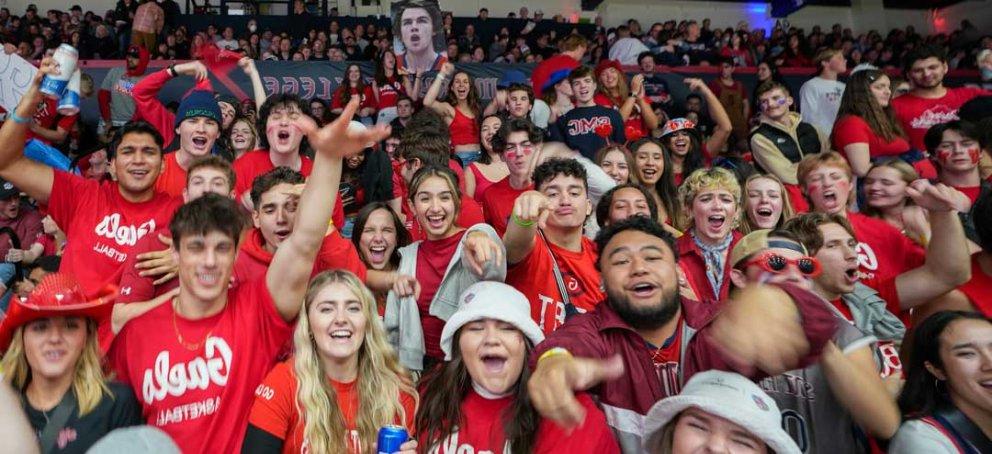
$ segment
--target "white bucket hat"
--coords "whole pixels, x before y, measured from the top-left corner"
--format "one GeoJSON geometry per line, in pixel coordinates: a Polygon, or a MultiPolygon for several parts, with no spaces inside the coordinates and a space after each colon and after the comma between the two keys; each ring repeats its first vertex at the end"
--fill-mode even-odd
{"type": "Polygon", "coordinates": [[[501,282],[489,281],[481,281],[470,286],[462,294],[459,299],[459,307],[446,323],[443,329],[440,342],[446,361],[450,361],[452,357],[452,346],[454,334],[463,326],[468,323],[485,319],[492,319],[502,321],[513,325],[523,333],[535,346],[544,340],[544,334],[530,316],[530,304],[526,296],[514,288],[501,282]]]}
{"type": "Polygon", "coordinates": [[[648,451],[659,445],[664,427],[685,409],[695,407],[739,425],[767,444],[769,448],[778,454],[801,454],[794,440],[781,428],[781,414],[774,400],[767,395],[757,384],[738,374],[722,371],[712,370],[693,375],[679,395],[663,399],[652,406],[645,419],[645,435],[642,446],[648,451]]]}

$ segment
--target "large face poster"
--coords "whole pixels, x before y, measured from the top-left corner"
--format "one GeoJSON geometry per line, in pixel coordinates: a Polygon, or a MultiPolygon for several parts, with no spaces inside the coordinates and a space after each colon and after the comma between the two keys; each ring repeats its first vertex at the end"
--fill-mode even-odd
{"type": "Polygon", "coordinates": [[[427,71],[435,71],[440,69],[443,63],[447,61],[445,37],[442,22],[441,12],[437,0],[404,0],[392,3],[391,8],[394,39],[394,47],[397,58],[397,67],[401,74],[406,73],[414,74],[427,71]]]}

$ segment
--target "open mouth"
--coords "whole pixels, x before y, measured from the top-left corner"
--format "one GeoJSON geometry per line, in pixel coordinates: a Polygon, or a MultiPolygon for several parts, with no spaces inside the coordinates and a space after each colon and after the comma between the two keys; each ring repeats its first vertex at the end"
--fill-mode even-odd
{"type": "Polygon", "coordinates": [[[384,245],[370,245],[369,250],[369,258],[371,262],[376,263],[380,263],[384,261],[386,253],[387,247],[384,245]]]}
{"type": "Polygon", "coordinates": [[[846,269],[845,270],[845,277],[848,282],[852,284],[858,281],[860,277],[857,265],[846,269]]]}
{"type": "Polygon", "coordinates": [[[55,350],[49,351],[44,353],[45,360],[52,362],[57,362],[61,360],[65,356],[66,352],[63,350],[55,350]]]}
{"type": "Polygon", "coordinates": [[[979,385],[987,390],[992,390],[992,379],[987,379],[989,380],[985,380],[979,381],[979,385]]]}
{"type": "Polygon", "coordinates": [[[707,218],[707,224],[710,229],[716,231],[720,230],[724,225],[727,218],[723,215],[712,215],[707,218]]]}
{"type": "Polygon", "coordinates": [[[837,195],[835,190],[829,189],[830,190],[825,190],[823,193],[823,197],[824,201],[832,204],[836,204],[837,202],[837,195]]]}
{"type": "Polygon", "coordinates": [[[650,297],[656,292],[657,286],[651,283],[645,282],[636,283],[629,288],[632,293],[636,296],[642,298],[650,297]]]}
{"type": "Polygon", "coordinates": [[[128,174],[135,178],[139,179],[143,179],[144,178],[149,174],[149,170],[145,169],[133,169],[128,171],[128,174]]]}
{"type": "Polygon", "coordinates": [[[291,235],[292,231],[291,229],[281,229],[276,231],[275,230],[274,234],[278,239],[279,241],[283,241],[291,235]]]}
{"type": "Polygon", "coordinates": [[[446,216],[443,214],[436,214],[434,215],[427,215],[426,218],[429,227],[433,229],[439,229],[444,227],[446,216]]]}
{"type": "Polygon", "coordinates": [[[488,372],[494,373],[498,373],[503,371],[505,367],[507,362],[507,357],[495,354],[486,354],[481,357],[483,364],[488,372]]]}
{"type": "Polygon", "coordinates": [[[206,146],[208,142],[206,138],[202,137],[193,137],[192,139],[192,143],[197,147],[202,148],[206,146]]]}
{"type": "Polygon", "coordinates": [[[201,285],[206,286],[211,286],[215,285],[218,281],[219,275],[215,273],[197,273],[195,276],[197,280],[201,285]]]}
{"type": "Polygon", "coordinates": [[[658,173],[657,169],[653,168],[648,168],[646,167],[642,169],[642,173],[645,178],[649,179],[653,179],[658,173]]]}
{"type": "Polygon", "coordinates": [[[351,339],[353,334],[352,331],[340,329],[341,330],[335,330],[329,333],[330,338],[334,341],[347,341],[351,339]]]}
{"type": "Polygon", "coordinates": [[[414,44],[419,43],[421,38],[420,38],[419,34],[411,34],[409,37],[410,42],[414,44]]]}
{"type": "Polygon", "coordinates": [[[291,135],[290,135],[289,131],[282,130],[284,131],[279,131],[277,134],[277,139],[279,143],[284,144],[288,143],[291,135]]]}

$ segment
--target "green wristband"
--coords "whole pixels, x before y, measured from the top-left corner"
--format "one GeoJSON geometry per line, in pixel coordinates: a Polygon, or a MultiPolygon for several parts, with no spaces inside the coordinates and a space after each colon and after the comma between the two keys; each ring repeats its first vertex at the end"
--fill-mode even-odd
{"type": "Polygon", "coordinates": [[[511,216],[511,220],[516,224],[519,226],[527,228],[534,226],[537,223],[534,221],[525,221],[519,218],[516,214],[512,214],[511,216]]]}

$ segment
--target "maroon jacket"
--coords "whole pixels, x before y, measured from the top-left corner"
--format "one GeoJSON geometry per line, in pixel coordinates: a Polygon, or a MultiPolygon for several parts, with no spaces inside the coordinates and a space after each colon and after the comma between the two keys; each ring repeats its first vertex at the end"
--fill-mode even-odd
{"type": "Polygon", "coordinates": [[[687,232],[676,240],[676,247],[679,256],[678,262],[696,295],[703,301],[713,300],[720,301],[727,299],[731,283],[730,274],[732,267],[730,263],[730,253],[736,244],[744,235],[734,229],[732,233],[732,240],[727,250],[722,284],[719,295],[714,295],[712,288],[706,274],[706,263],[702,252],[695,242],[691,231],[687,232]]]}
{"type": "MultiPolygon", "coordinates": [[[[762,378],[766,375],[747,364],[738,364],[722,353],[722,349],[713,338],[709,328],[722,305],[716,301],[700,302],[682,299],[679,328],[681,332],[681,362],[676,365],[677,383],[669,383],[665,376],[668,370],[654,366],[653,355],[656,348],[651,346],[616,314],[608,302],[598,305],[595,311],[574,316],[537,347],[531,357],[531,367],[535,366],[537,358],[545,351],[554,347],[563,347],[577,357],[606,359],[618,353],[622,357],[625,367],[623,377],[600,384],[588,391],[599,399],[610,426],[614,429],[623,452],[640,452],[644,417],[654,403],[679,392],[681,386],[695,373],[713,369],[733,371],[755,380],[762,378]]],[[[802,361],[805,366],[817,360],[823,347],[833,336],[837,328],[837,319],[828,304],[814,294],[790,285],[779,286],[790,295],[799,309],[808,340],[812,348],[810,354],[802,361]]]]}

